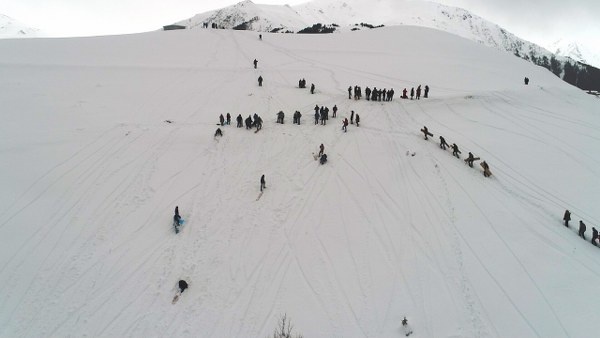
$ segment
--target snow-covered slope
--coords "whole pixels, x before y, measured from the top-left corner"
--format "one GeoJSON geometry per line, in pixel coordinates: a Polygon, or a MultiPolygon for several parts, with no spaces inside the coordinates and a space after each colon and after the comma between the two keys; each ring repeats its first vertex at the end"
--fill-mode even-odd
{"type": "Polygon", "coordinates": [[[578,61],[582,63],[591,65],[597,68],[600,68],[600,55],[594,53],[584,46],[582,46],[576,42],[565,39],[559,39],[549,46],[548,45],[548,49],[556,54],[564,57],[568,57],[574,60],[578,61]]]}
{"type": "Polygon", "coordinates": [[[128,336],[269,337],[283,312],[291,318],[295,331],[307,337],[399,337],[401,319],[406,315],[417,337],[590,337],[600,320],[600,307],[595,296],[600,279],[600,250],[589,243],[591,227],[599,225],[600,155],[598,100],[563,82],[541,67],[450,34],[425,28],[403,26],[344,34],[314,35],[264,34],[261,42],[253,32],[205,29],[92,38],[0,41],[0,101],[1,105],[0,218],[0,337],[71,336],[118,337],[128,336]],[[258,113],[265,121],[260,133],[225,125],[223,138],[213,139],[219,114],[230,112],[233,116],[258,113]],[[495,176],[484,178],[479,167],[470,168],[436,144],[438,134],[488,162],[495,176]],[[395,88],[396,98],[392,103],[348,100],[347,86],[395,88]],[[339,107],[338,117],[319,127],[310,121],[314,104],[339,107]],[[431,86],[430,99],[398,100],[400,90],[421,84],[431,86]],[[361,125],[342,133],[340,120],[353,110],[361,116],[361,125]],[[173,234],[171,220],[176,204],[186,222],[180,235],[173,234]],[[176,305],[171,304],[177,280],[184,278],[191,285],[176,305]],[[330,161],[321,167],[311,156],[322,142],[330,161]],[[574,227],[580,219],[588,224],[587,242],[578,237],[574,227]],[[316,85],[316,94],[295,87],[300,77],[316,85]],[[565,228],[560,221],[565,207],[573,212],[572,228],[565,228]],[[265,174],[267,190],[257,202],[260,175],[265,174]],[[426,142],[418,130],[426,124],[435,137],[426,142]],[[301,126],[289,123],[295,109],[303,113],[301,126]],[[275,113],[285,111],[286,124],[275,124],[275,113]],[[262,88],[255,81],[260,74],[265,80],[262,88]],[[523,75],[531,79],[529,87],[522,84],[523,75]],[[253,69],[252,59],[259,59],[258,69],[253,69]]]}
{"type": "Polygon", "coordinates": [[[34,37],[38,37],[42,35],[39,30],[35,28],[31,28],[7,16],[0,14],[0,39],[5,38],[15,38],[34,37]]]}

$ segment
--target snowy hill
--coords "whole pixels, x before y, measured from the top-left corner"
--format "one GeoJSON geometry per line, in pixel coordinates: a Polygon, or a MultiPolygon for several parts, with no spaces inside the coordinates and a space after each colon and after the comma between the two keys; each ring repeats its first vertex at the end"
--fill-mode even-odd
{"type": "Polygon", "coordinates": [[[422,27],[400,26],[343,34],[314,35],[264,34],[261,42],[253,32],[204,29],[89,38],[0,40],[0,101],[2,105],[0,181],[0,282],[4,289],[0,306],[0,337],[76,336],[113,337],[131,336],[270,337],[281,315],[287,312],[296,332],[308,337],[399,337],[402,317],[407,316],[416,337],[590,337],[600,319],[600,307],[595,297],[600,279],[600,249],[590,243],[591,227],[600,224],[597,196],[600,192],[598,99],[570,86],[546,70],[521,59],[450,34],[422,27]],[[224,137],[213,139],[219,114],[260,114],[265,124],[258,134],[233,125],[223,127],[224,137]],[[349,101],[346,88],[355,85],[396,89],[393,102],[349,101]],[[473,169],[437,145],[438,134],[460,147],[463,159],[469,151],[489,163],[494,176],[485,179],[477,163],[473,169]],[[314,105],[338,106],[338,116],[322,127],[311,122],[314,105]],[[399,100],[401,89],[429,84],[430,98],[418,100],[399,100]],[[361,125],[341,132],[341,120],[353,110],[361,116],[361,125]],[[175,235],[170,224],[176,204],[186,222],[181,233],[175,235]],[[186,279],[190,286],[175,305],[171,304],[178,279],[186,279]],[[311,156],[322,142],[330,162],[321,166],[311,156]],[[296,87],[300,77],[317,86],[315,95],[296,87]],[[577,236],[576,225],[580,219],[588,224],[586,242],[577,236]],[[567,207],[574,214],[570,229],[562,226],[562,214],[567,207]],[[290,124],[293,111],[302,111],[301,126],[290,124]],[[260,175],[266,175],[266,190],[258,201],[260,175]],[[425,124],[435,136],[426,141],[419,131],[425,124]],[[275,114],[283,109],[286,124],[275,124],[275,114]],[[528,87],[521,84],[524,73],[532,80],[528,87]],[[266,80],[261,88],[256,81],[260,74],[266,80]]]}
{"type": "Polygon", "coordinates": [[[17,38],[34,37],[38,37],[42,35],[39,30],[35,28],[31,28],[7,16],[0,14],[0,39],[5,38],[17,38]]]}
{"type": "Polygon", "coordinates": [[[600,56],[586,48],[581,46],[576,42],[570,41],[566,39],[559,39],[548,47],[549,50],[560,56],[572,58],[572,59],[582,63],[591,65],[597,68],[600,68],[600,56]]]}
{"type": "Polygon", "coordinates": [[[439,29],[515,55],[548,69],[567,82],[586,90],[600,90],[600,69],[577,63],[578,59],[571,59],[570,55],[558,56],[535,44],[519,38],[501,27],[463,9],[420,0],[380,0],[376,1],[360,0],[315,0],[292,7],[288,6],[258,5],[249,0],[245,0],[237,4],[215,11],[206,12],[176,23],[192,29],[214,24],[221,28],[259,31],[264,32],[344,32],[383,26],[412,25],[439,29]],[[328,25],[323,29],[314,24],[328,25]]]}

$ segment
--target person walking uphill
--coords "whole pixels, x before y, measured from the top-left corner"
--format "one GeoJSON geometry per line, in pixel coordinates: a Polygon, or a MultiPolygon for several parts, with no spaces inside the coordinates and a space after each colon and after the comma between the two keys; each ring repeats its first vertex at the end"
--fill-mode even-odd
{"type": "Polygon", "coordinates": [[[266,189],[265,179],[265,175],[264,174],[261,176],[260,183],[260,190],[262,193],[263,189],[266,189]]]}
{"type": "Polygon", "coordinates": [[[568,223],[571,219],[571,214],[569,210],[567,209],[564,214],[563,218],[565,227],[568,227],[568,223]]]}
{"type": "Polygon", "coordinates": [[[584,235],[586,230],[586,226],[580,219],[579,225],[580,223],[579,229],[579,233],[578,235],[584,239],[585,239],[585,235],[584,235]]]}
{"type": "Polygon", "coordinates": [[[259,76],[258,78],[258,82],[259,86],[262,86],[263,80],[262,76],[259,76]]]}
{"type": "Polygon", "coordinates": [[[258,62],[255,58],[253,62],[254,65],[254,69],[257,69],[257,64],[258,62]]]}

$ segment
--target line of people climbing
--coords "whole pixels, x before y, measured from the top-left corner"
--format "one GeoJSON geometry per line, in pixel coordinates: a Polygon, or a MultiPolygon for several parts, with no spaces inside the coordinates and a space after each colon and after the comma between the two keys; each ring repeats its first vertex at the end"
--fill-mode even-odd
{"type": "MultiPolygon", "coordinates": [[[[594,227],[592,227],[592,234],[591,243],[595,246],[599,246],[600,244],[600,238],[598,232],[598,230],[594,227]]],[[[581,220],[579,222],[579,227],[578,236],[586,240],[585,233],[587,229],[587,227],[585,223],[581,220]]],[[[564,214],[563,216],[564,226],[568,228],[569,228],[569,224],[568,224],[571,219],[571,212],[567,209],[564,214]]]]}
{"type": "MultiPolygon", "coordinates": [[[[452,148],[452,155],[460,159],[461,152],[455,142],[451,145],[448,144],[443,136],[439,135],[440,143],[440,148],[444,150],[448,148],[452,148]]],[[[467,165],[473,169],[473,162],[481,159],[475,156],[470,152],[468,152],[468,157],[464,160],[467,165]]],[[[488,163],[486,161],[482,161],[480,164],[483,170],[483,175],[486,177],[490,177],[492,174],[489,167],[488,163]]],[[[428,129],[425,125],[420,131],[424,134],[424,139],[428,141],[428,136],[432,137],[434,136],[428,129]]]]}

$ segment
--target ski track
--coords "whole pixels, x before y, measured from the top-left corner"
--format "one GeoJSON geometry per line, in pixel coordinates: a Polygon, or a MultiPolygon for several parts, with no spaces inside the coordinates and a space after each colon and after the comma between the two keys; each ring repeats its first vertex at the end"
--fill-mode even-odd
{"type": "MultiPolygon", "coordinates": [[[[507,332],[486,305],[491,299],[479,291],[491,286],[510,306],[510,313],[539,338],[550,332],[531,319],[530,310],[506,284],[502,271],[487,265],[488,258],[466,226],[461,210],[471,212],[483,221],[480,228],[527,285],[561,336],[572,336],[558,303],[519,254],[522,248],[501,230],[522,230],[522,236],[539,238],[548,252],[571,258],[570,250],[564,247],[562,224],[544,224],[566,206],[596,224],[593,213],[566,202],[557,192],[525,173],[511,159],[497,154],[479,135],[466,135],[458,126],[488,130],[536,144],[549,144],[572,163],[586,157],[577,169],[598,177],[597,161],[574,144],[557,141],[549,130],[567,125],[566,131],[598,143],[587,120],[566,118],[559,112],[528,103],[518,91],[493,91],[475,94],[460,88],[435,87],[448,93],[449,98],[379,102],[347,100],[345,92],[350,79],[387,88],[417,85],[415,79],[368,71],[329,61],[319,49],[289,49],[272,40],[258,41],[255,36],[217,29],[209,35],[216,43],[206,50],[198,39],[196,45],[207,55],[173,73],[169,82],[153,84],[146,93],[152,100],[137,101],[130,114],[140,120],[152,115],[155,124],[112,124],[31,180],[0,215],[0,231],[5,231],[20,217],[41,207],[45,220],[39,227],[27,226],[13,252],[1,262],[0,279],[7,290],[3,335],[33,336],[38,335],[136,336],[140,335],[230,337],[260,336],[270,332],[278,315],[298,306],[288,299],[290,290],[302,297],[310,312],[297,316],[304,325],[314,316],[323,336],[386,337],[401,330],[399,321],[405,313],[418,327],[416,336],[453,335],[442,329],[458,330],[460,336],[501,337],[507,332]],[[423,142],[418,131],[425,124],[435,133],[460,138],[463,149],[494,161],[494,176],[486,179],[439,148],[435,140],[423,142]],[[483,192],[502,212],[509,212],[516,204],[537,221],[523,228],[531,217],[512,215],[518,224],[504,224],[487,215],[488,206],[477,198],[483,192]],[[256,134],[235,126],[236,115],[258,113],[263,119],[263,130],[256,134]],[[330,118],[326,126],[312,125],[314,104],[339,107],[338,118],[330,118]],[[436,296],[445,297],[454,311],[444,323],[436,326],[436,296]],[[306,70],[319,81],[315,95],[293,86],[306,70]],[[210,137],[219,114],[232,113],[232,126],[221,127],[225,136],[214,140],[210,137]],[[178,204],[186,223],[176,236],[167,216],[178,204]],[[341,132],[339,123],[353,109],[362,116],[362,126],[349,125],[348,133],[341,132]],[[187,279],[191,286],[175,306],[171,304],[177,279],[187,279]],[[310,151],[323,142],[330,160],[324,166],[310,158],[310,151]],[[267,174],[267,188],[260,200],[255,201],[260,173],[267,174]],[[297,126],[290,123],[293,110],[302,111],[304,124],[297,126]],[[224,92],[239,93],[245,101],[233,99],[223,106],[224,92]],[[275,124],[275,112],[286,112],[286,124],[275,124]],[[266,78],[262,88],[255,83],[258,74],[266,78]],[[488,278],[477,280],[473,271],[480,270],[488,278]],[[209,81],[201,79],[208,72],[219,73],[209,81]],[[198,97],[178,88],[191,88],[198,92],[198,97]],[[280,62],[270,66],[266,60],[275,56],[280,62]],[[252,69],[251,60],[259,59],[259,69],[252,69]],[[461,123],[448,123],[448,116],[459,119],[461,123]],[[207,107],[223,107],[221,111],[207,111],[207,107]],[[379,288],[389,288],[384,299],[379,288]]],[[[576,266],[600,278],[594,253],[582,252],[576,266]]]]}

